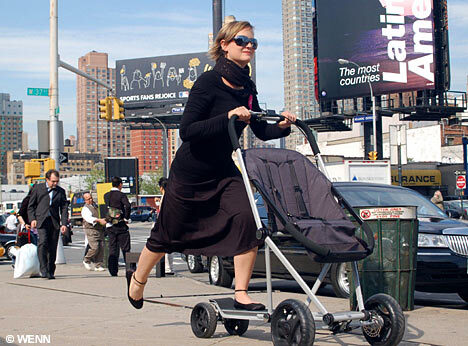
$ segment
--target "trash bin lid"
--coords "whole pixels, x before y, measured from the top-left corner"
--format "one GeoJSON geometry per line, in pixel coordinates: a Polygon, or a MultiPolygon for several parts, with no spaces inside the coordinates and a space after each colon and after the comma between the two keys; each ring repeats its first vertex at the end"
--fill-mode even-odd
{"type": "Polygon", "coordinates": [[[358,209],[360,218],[365,221],[369,220],[384,219],[417,219],[417,206],[382,206],[380,207],[356,207],[357,211],[358,209]]]}

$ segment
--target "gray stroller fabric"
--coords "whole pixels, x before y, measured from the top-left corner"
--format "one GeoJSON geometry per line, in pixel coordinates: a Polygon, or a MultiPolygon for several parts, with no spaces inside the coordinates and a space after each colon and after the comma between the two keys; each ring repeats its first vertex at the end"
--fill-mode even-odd
{"type": "MultiPolygon", "coordinates": [[[[337,202],[332,192],[332,183],[307,158],[295,151],[283,149],[255,148],[246,150],[243,154],[247,171],[250,179],[257,182],[263,189],[265,194],[264,198],[270,215],[274,212],[269,203],[273,203],[285,219],[297,226],[304,235],[318,245],[331,250],[330,254],[326,258],[309,251],[309,255],[316,261],[323,262],[339,262],[363,259],[368,255],[367,244],[362,240],[355,236],[356,227],[348,218],[343,210],[337,202]]],[[[275,213],[274,223],[281,232],[284,226],[275,213]]]]}

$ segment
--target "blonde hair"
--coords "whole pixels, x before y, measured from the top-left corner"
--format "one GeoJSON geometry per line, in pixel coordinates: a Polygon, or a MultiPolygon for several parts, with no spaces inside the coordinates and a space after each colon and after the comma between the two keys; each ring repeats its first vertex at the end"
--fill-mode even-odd
{"type": "Polygon", "coordinates": [[[245,21],[233,21],[224,24],[217,35],[214,41],[212,46],[208,52],[208,56],[215,61],[225,54],[221,46],[221,41],[224,40],[227,42],[229,42],[233,40],[237,33],[245,29],[249,29],[253,30],[254,28],[249,22],[245,21]]]}

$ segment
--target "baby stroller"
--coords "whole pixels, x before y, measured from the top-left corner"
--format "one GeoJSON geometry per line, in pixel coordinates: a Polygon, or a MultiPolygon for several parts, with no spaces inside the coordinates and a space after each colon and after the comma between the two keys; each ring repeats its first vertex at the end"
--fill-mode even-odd
{"type": "MultiPolygon", "coordinates": [[[[346,201],[333,187],[330,181],[306,157],[292,150],[258,148],[241,151],[234,126],[237,116],[232,116],[229,122],[229,135],[235,151],[257,227],[257,238],[265,240],[267,298],[267,309],[263,311],[248,311],[234,309],[234,299],[229,298],[215,299],[197,304],[191,312],[191,327],[196,337],[209,338],[214,334],[218,322],[222,322],[230,335],[242,335],[248,330],[249,320],[266,321],[271,323],[272,342],[276,345],[313,345],[315,337],[315,323],[320,323],[334,333],[351,331],[351,321],[358,321],[368,343],[378,345],[396,345],[401,341],[405,328],[405,321],[401,308],[395,299],[385,294],[377,294],[363,301],[356,261],[363,259],[373,253],[374,239],[371,231],[346,201]],[[330,313],[319,300],[316,294],[332,264],[337,262],[351,262],[352,278],[355,287],[358,311],[330,313]],[[271,234],[278,231],[287,232],[304,246],[312,260],[323,263],[323,268],[312,288],[308,286],[271,239],[271,234]],[[270,259],[270,249],[274,253],[308,296],[306,303],[289,298],[273,308],[270,259]],[[250,183],[261,193],[268,210],[269,227],[265,227],[260,220],[250,183]],[[362,229],[366,237],[366,242],[355,235],[357,228],[362,229]],[[309,307],[312,302],[318,311],[312,313],[309,307]],[[352,217],[356,223],[351,222],[346,213],[352,217]]],[[[316,157],[318,165],[324,173],[325,167],[313,135],[306,124],[298,119],[295,124],[307,138],[316,157]]],[[[269,112],[252,112],[252,121],[278,121],[285,118],[269,112]]]]}

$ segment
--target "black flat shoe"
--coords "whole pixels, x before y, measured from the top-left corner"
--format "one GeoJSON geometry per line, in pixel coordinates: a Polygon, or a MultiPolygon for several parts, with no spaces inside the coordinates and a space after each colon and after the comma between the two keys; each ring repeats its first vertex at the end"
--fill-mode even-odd
{"type": "Polygon", "coordinates": [[[132,278],[138,283],[142,285],[144,285],[135,279],[133,275],[134,275],[134,271],[129,270],[126,272],[127,284],[127,296],[129,301],[133,307],[137,309],[141,309],[143,306],[143,298],[136,300],[130,297],[129,288],[130,290],[130,285],[132,278]]]}
{"type": "Polygon", "coordinates": [[[236,301],[238,300],[234,300],[234,306],[235,308],[240,310],[255,311],[264,310],[266,309],[265,305],[261,304],[262,303],[257,303],[243,304],[236,301]]]}

